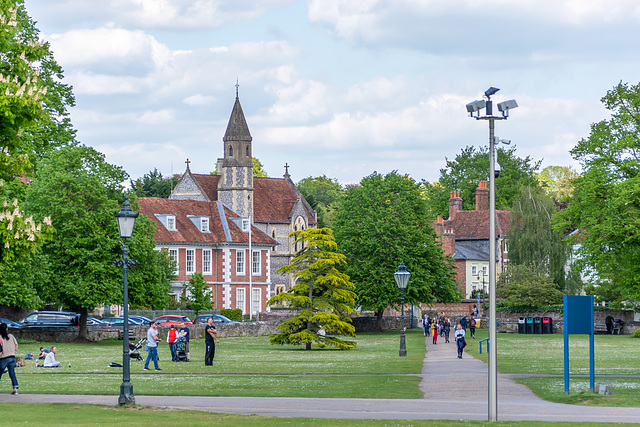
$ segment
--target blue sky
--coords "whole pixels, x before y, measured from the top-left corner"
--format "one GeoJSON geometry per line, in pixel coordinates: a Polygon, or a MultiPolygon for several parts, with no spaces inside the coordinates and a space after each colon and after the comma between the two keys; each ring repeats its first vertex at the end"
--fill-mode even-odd
{"type": "Polygon", "coordinates": [[[589,133],[590,124],[609,116],[598,100],[619,81],[638,83],[640,5],[634,0],[516,0],[461,0],[454,2],[427,0],[149,0],[26,0],[25,5],[65,72],[65,81],[73,86],[78,105],[70,111],[80,141],[105,153],[109,162],[123,166],[134,179],[157,167],[164,175],[183,172],[188,157],[194,172],[209,173],[222,153],[222,139],[235,97],[235,83],[238,78],[240,98],[253,139],[253,154],[261,160],[270,176],[281,176],[287,162],[294,180],[326,174],[344,184],[356,182],[373,172],[397,170],[419,180],[436,181],[446,158],[452,158],[468,145],[484,146],[488,138],[488,124],[467,117],[465,104],[479,98],[490,85],[501,88],[494,100],[516,99],[520,107],[496,125],[496,136],[514,141],[519,157],[530,156],[546,165],[578,166],[568,151],[589,133]]]}

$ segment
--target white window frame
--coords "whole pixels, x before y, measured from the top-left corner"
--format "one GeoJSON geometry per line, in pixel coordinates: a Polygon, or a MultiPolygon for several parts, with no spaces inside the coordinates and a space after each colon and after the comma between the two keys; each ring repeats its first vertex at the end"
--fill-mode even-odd
{"type": "Polygon", "coordinates": [[[186,274],[191,274],[195,273],[196,269],[195,254],[195,249],[186,249],[185,262],[186,274]]]}
{"type": "Polygon", "coordinates": [[[236,274],[239,275],[245,275],[246,269],[245,264],[246,266],[246,254],[244,249],[237,249],[236,252],[236,274]]]}
{"type": "Polygon", "coordinates": [[[179,249],[175,248],[169,248],[169,255],[175,262],[175,267],[174,274],[177,275],[179,274],[179,249]]]}
{"type": "Polygon", "coordinates": [[[261,251],[259,250],[252,250],[253,255],[252,260],[252,274],[255,276],[260,276],[261,274],[261,251]]]}
{"type": "Polygon", "coordinates": [[[262,289],[260,288],[252,288],[252,307],[251,305],[252,314],[254,314],[258,313],[261,309],[261,293],[262,289]]]}
{"type": "Polygon", "coordinates": [[[482,267],[483,276],[487,277],[488,275],[488,267],[490,266],[484,265],[482,267]]]}
{"type": "Polygon", "coordinates": [[[176,217],[173,215],[168,215],[166,218],[167,229],[170,231],[176,231],[176,217]]]}
{"type": "Polygon", "coordinates": [[[478,270],[477,265],[472,265],[471,268],[471,275],[475,277],[476,276],[478,275],[478,270]]]}
{"type": "Polygon", "coordinates": [[[201,217],[200,220],[200,231],[203,232],[207,233],[210,232],[210,225],[209,218],[207,217],[201,217]]]}
{"type": "Polygon", "coordinates": [[[208,275],[212,274],[212,250],[210,249],[203,249],[202,252],[202,273],[208,275]]]}
{"type": "Polygon", "coordinates": [[[237,289],[236,287],[236,309],[241,309],[244,316],[245,313],[246,315],[246,289],[242,287],[238,287],[237,289]]]}

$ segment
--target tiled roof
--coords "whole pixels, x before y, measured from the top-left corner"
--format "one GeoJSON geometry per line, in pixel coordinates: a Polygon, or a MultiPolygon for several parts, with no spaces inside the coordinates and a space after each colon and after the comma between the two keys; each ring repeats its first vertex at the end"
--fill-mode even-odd
{"type": "MultiPolygon", "coordinates": [[[[480,239],[489,239],[489,210],[479,210],[467,211],[461,210],[456,212],[455,219],[443,221],[445,229],[451,229],[455,235],[455,240],[480,239]]],[[[504,236],[509,233],[510,225],[510,211],[496,210],[496,237],[504,236]]]]}
{"type": "MultiPolygon", "coordinates": [[[[454,259],[459,260],[475,260],[488,261],[490,256],[489,249],[489,240],[485,239],[479,240],[475,239],[473,240],[456,240],[454,259]]],[[[497,253],[499,247],[496,247],[496,259],[498,259],[497,253]]],[[[497,241],[495,246],[498,246],[497,241]]]]}
{"type": "MultiPolygon", "coordinates": [[[[291,223],[290,215],[298,199],[298,195],[286,178],[275,178],[253,177],[254,195],[254,222],[281,223],[291,223]]],[[[219,175],[199,174],[192,174],[209,199],[213,201],[218,200],[217,194],[218,184],[220,177],[219,175]]],[[[309,224],[316,224],[315,218],[311,211],[305,206],[309,220],[309,224]]]]}
{"type": "MultiPolygon", "coordinates": [[[[155,198],[138,198],[140,208],[139,212],[152,220],[156,228],[155,241],[165,243],[196,243],[206,244],[229,243],[248,243],[249,238],[248,233],[243,232],[231,218],[239,218],[237,214],[217,202],[155,198]],[[192,222],[189,216],[210,217],[209,233],[204,233],[192,222]],[[169,231],[155,215],[175,215],[176,221],[176,231],[169,231]],[[221,211],[219,205],[223,206],[221,211]]],[[[262,244],[276,246],[277,242],[269,236],[252,225],[252,243],[258,245],[262,244]]]]}

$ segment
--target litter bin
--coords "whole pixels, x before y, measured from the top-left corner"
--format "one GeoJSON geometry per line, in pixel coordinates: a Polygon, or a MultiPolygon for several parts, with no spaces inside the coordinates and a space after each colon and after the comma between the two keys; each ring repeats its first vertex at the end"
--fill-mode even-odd
{"type": "Polygon", "coordinates": [[[542,334],[542,317],[534,317],[534,334],[542,334]]]}
{"type": "Polygon", "coordinates": [[[534,321],[533,317],[527,317],[526,320],[526,324],[525,333],[528,334],[534,334],[534,321]]]}
{"type": "Polygon", "coordinates": [[[545,334],[551,334],[553,333],[552,322],[552,318],[548,317],[542,317],[542,333],[545,334]]]}
{"type": "Polygon", "coordinates": [[[526,318],[524,317],[519,317],[518,320],[518,333],[521,334],[526,334],[526,323],[525,325],[526,318]]]}

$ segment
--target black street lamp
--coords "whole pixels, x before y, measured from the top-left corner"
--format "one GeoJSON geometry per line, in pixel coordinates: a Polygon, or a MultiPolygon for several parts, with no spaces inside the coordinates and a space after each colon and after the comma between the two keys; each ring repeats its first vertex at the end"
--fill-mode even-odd
{"type": "Polygon", "coordinates": [[[135,404],[135,399],[133,393],[133,388],[130,379],[129,333],[128,300],[128,268],[136,264],[136,261],[128,258],[129,247],[126,239],[131,239],[136,219],[139,214],[132,211],[130,203],[125,195],[125,199],[119,212],[115,213],[117,220],[120,240],[123,247],[123,255],[122,259],[114,261],[114,265],[123,268],[123,308],[124,312],[123,333],[123,382],[120,388],[120,394],[118,400],[118,405],[126,405],[135,404]]]}
{"type": "Polygon", "coordinates": [[[401,326],[400,345],[399,356],[403,357],[407,356],[406,344],[405,339],[404,316],[404,295],[407,288],[409,279],[411,274],[408,270],[407,272],[404,262],[401,261],[398,271],[394,273],[394,278],[399,289],[401,294],[401,303],[402,309],[401,314],[401,326]]]}

